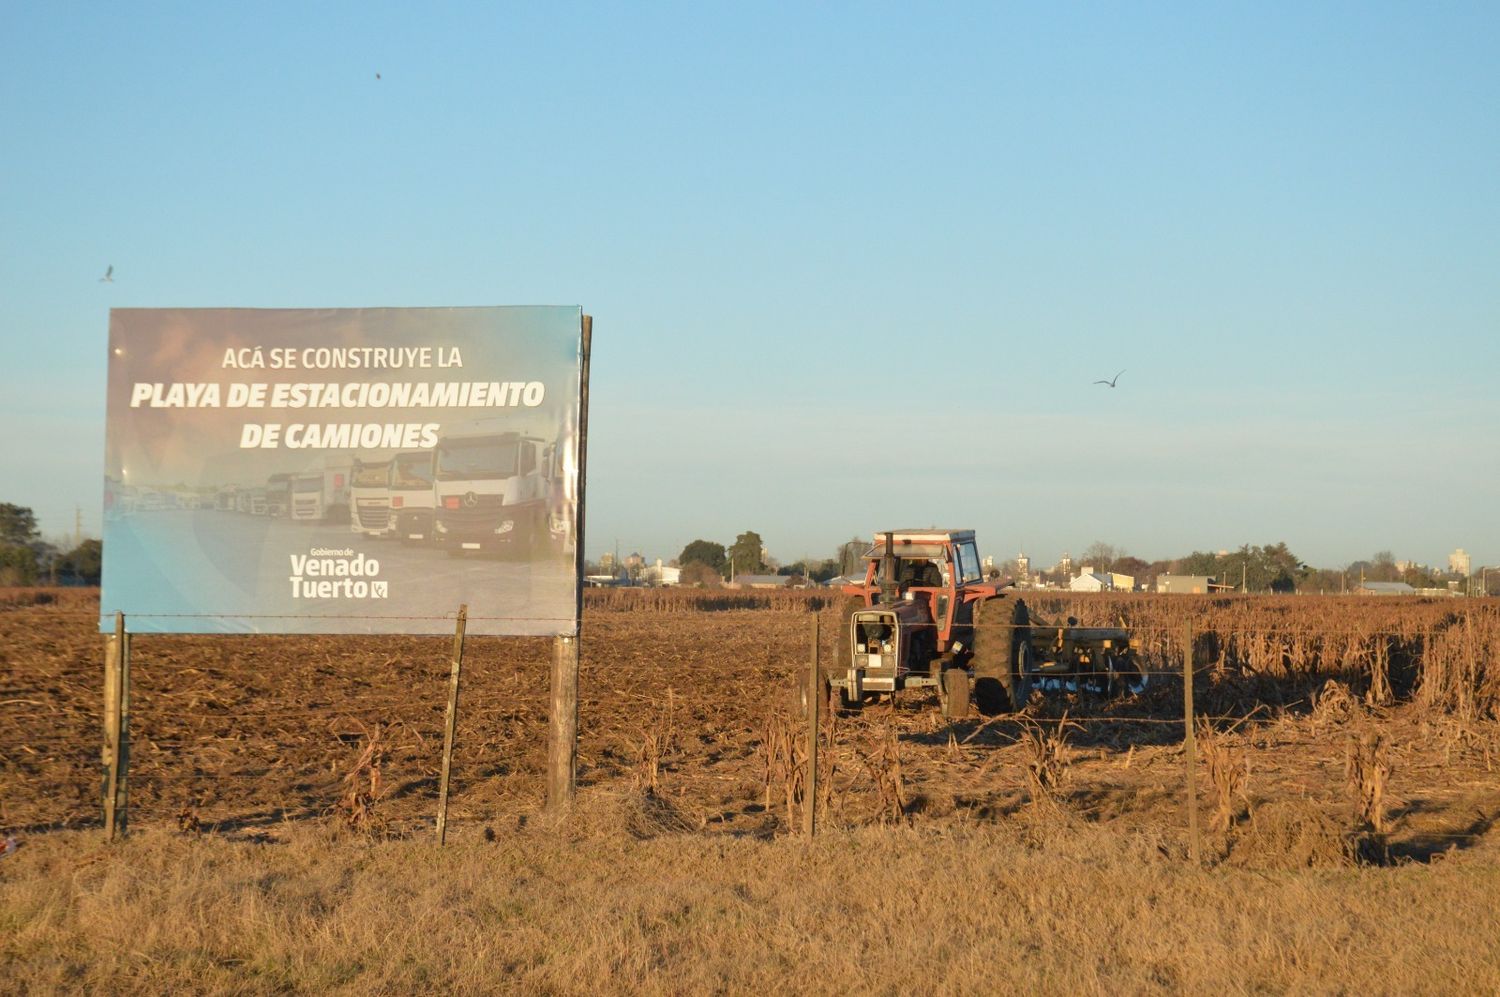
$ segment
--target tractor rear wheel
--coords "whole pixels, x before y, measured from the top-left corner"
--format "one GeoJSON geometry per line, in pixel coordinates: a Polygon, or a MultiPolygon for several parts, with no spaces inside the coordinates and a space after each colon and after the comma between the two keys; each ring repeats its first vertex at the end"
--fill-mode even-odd
{"type": "Polygon", "coordinates": [[[1010,595],[983,600],[975,606],[973,637],[974,698],[981,713],[991,717],[1007,710],[1018,711],[1024,707],[1029,696],[1029,681],[1024,673],[1022,649],[1027,645],[1026,637],[1016,628],[1029,626],[1029,614],[1023,601],[1010,595]]]}

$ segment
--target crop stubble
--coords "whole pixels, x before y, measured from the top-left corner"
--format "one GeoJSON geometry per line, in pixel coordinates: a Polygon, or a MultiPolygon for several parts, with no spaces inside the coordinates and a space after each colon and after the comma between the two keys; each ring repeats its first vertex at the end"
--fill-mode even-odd
{"type": "MultiPolygon", "coordinates": [[[[1372,817],[1346,772],[1350,744],[1384,744],[1380,846],[1388,856],[1426,858],[1453,848],[1494,848],[1490,827],[1500,808],[1500,616],[1491,602],[1317,598],[1030,597],[1037,615],[1135,627],[1157,679],[1145,695],[1112,701],[1083,698],[1034,700],[1025,717],[946,724],[928,694],[916,690],[829,722],[822,756],[824,827],[898,823],[940,826],[1032,819],[1041,803],[1062,819],[1182,836],[1181,685],[1174,685],[1185,623],[1194,627],[1198,709],[1213,729],[1199,801],[1219,854],[1257,852],[1254,835],[1298,835],[1309,826],[1369,830],[1372,817]],[[1304,813],[1302,829],[1284,827],[1289,808],[1304,813]],[[1046,786],[1037,781],[1038,751],[1047,753],[1046,786]]],[[[422,832],[433,823],[451,640],[439,637],[147,636],[133,640],[131,820],[236,836],[275,838],[291,823],[328,817],[394,836],[422,832]]],[[[807,657],[810,610],[824,613],[823,655],[832,655],[838,600],[790,592],[589,592],[580,683],[580,788],[636,795],[691,833],[773,836],[801,825],[799,755],[788,737],[792,676],[807,657]]],[[[98,820],[101,657],[96,593],[11,593],[0,604],[0,831],[90,826],[98,820]]],[[[549,642],[543,639],[469,638],[449,816],[455,833],[500,832],[534,819],[543,802],[549,642]]]]}

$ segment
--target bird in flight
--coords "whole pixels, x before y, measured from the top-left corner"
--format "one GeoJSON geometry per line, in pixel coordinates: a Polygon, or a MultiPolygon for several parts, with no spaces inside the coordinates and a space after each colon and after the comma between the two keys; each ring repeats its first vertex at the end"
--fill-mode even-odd
{"type": "Polygon", "coordinates": [[[1123,369],[1112,378],[1108,380],[1096,380],[1093,384],[1104,384],[1112,388],[1116,387],[1116,382],[1118,378],[1124,371],[1123,369]]]}
{"type": "Polygon", "coordinates": [[[375,73],[375,79],[378,81],[382,79],[381,75],[379,72],[375,73]]]}
{"type": "Polygon", "coordinates": [[[99,278],[99,282],[115,282],[112,275],[113,271],[113,266],[109,265],[103,277],[99,278]]]}

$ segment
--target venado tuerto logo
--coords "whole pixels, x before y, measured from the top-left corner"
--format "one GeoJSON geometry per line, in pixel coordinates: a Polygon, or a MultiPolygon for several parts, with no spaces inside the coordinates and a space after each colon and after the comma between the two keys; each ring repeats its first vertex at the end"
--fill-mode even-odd
{"type": "Polygon", "coordinates": [[[347,548],[325,548],[313,547],[306,555],[290,554],[292,597],[298,599],[387,599],[389,591],[389,581],[379,578],[380,561],[347,548]]]}

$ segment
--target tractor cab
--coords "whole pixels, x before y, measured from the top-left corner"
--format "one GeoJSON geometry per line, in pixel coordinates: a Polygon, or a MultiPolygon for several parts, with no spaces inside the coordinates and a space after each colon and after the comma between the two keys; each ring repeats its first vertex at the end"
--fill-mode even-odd
{"type": "Polygon", "coordinates": [[[985,583],[973,530],[910,529],[879,533],[865,555],[866,566],[864,582],[843,587],[846,594],[861,598],[867,608],[893,608],[902,603],[911,605],[905,614],[920,616],[928,632],[919,650],[936,656],[948,652],[956,642],[962,642],[963,631],[972,621],[972,602],[995,595],[998,586],[985,583]]]}

